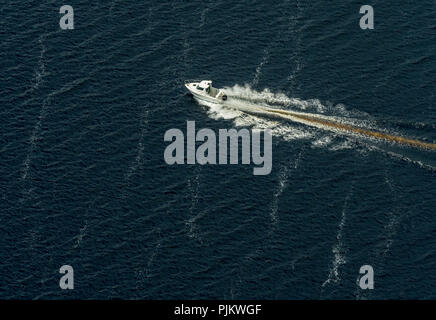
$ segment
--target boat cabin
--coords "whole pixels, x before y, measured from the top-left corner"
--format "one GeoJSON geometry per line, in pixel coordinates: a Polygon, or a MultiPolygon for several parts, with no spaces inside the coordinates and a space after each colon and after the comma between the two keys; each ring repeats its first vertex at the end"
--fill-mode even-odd
{"type": "MultiPolygon", "coordinates": [[[[203,80],[196,85],[196,89],[200,91],[204,91],[209,95],[213,97],[214,97],[217,95],[218,91],[217,89],[212,87],[212,81],[208,80],[203,80]]],[[[195,84],[194,85],[195,87],[195,84]]]]}
{"type": "Polygon", "coordinates": [[[186,88],[195,96],[199,97],[210,98],[208,97],[213,98],[214,103],[216,99],[226,101],[227,97],[222,90],[213,87],[212,85],[212,81],[210,80],[186,80],[185,83],[186,88]]]}

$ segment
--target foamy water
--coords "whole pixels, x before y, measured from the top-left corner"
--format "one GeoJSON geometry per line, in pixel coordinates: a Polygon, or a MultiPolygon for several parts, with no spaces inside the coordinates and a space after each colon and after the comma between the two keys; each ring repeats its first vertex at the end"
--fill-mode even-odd
{"type": "MultiPolygon", "coordinates": [[[[211,118],[233,120],[235,127],[246,126],[255,129],[263,129],[268,128],[272,130],[272,134],[286,140],[309,139],[313,148],[326,147],[331,151],[350,149],[358,144],[370,150],[374,150],[374,145],[382,141],[433,149],[436,145],[404,137],[394,130],[381,127],[377,125],[377,121],[371,116],[363,112],[348,108],[342,104],[323,103],[317,99],[302,100],[298,98],[290,97],[283,93],[274,93],[267,88],[262,91],[256,91],[247,84],[243,86],[237,85],[226,87],[223,90],[229,98],[226,102],[219,104],[197,100],[200,104],[207,107],[207,113],[211,118]]],[[[426,164],[422,164],[423,167],[430,166],[426,164]]]]}
{"type": "MultiPolygon", "coordinates": [[[[233,120],[235,127],[251,127],[254,129],[271,129],[273,135],[288,141],[303,139],[310,139],[314,147],[327,145],[332,139],[331,133],[317,130],[310,126],[302,126],[290,121],[286,122],[270,114],[265,108],[284,110],[288,110],[305,115],[312,115],[324,119],[359,126],[374,128],[374,124],[365,113],[347,109],[344,105],[340,104],[335,106],[331,104],[323,104],[320,100],[316,99],[303,100],[298,98],[290,97],[283,93],[275,93],[267,89],[260,91],[253,90],[250,85],[246,84],[244,86],[236,85],[232,87],[227,87],[223,89],[228,97],[228,100],[223,104],[217,104],[200,100],[197,100],[201,105],[206,106],[208,115],[213,119],[222,119],[233,120]]],[[[338,150],[349,147],[349,144],[342,144],[333,146],[331,150],[338,150]]]]}

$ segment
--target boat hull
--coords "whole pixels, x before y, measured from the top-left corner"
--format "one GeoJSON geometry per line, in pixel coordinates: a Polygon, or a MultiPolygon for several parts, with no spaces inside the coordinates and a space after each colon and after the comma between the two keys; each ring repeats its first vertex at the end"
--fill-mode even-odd
{"type": "Polygon", "coordinates": [[[196,97],[197,99],[209,102],[216,103],[222,103],[222,101],[215,98],[210,97],[201,95],[191,92],[195,99],[196,97]]]}

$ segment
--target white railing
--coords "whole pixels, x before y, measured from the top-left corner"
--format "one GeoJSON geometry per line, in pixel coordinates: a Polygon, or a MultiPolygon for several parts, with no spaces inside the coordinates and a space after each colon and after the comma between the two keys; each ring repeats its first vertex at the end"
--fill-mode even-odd
{"type": "Polygon", "coordinates": [[[204,80],[192,79],[187,79],[189,80],[184,80],[185,85],[186,83],[199,82],[203,81],[204,80]]]}

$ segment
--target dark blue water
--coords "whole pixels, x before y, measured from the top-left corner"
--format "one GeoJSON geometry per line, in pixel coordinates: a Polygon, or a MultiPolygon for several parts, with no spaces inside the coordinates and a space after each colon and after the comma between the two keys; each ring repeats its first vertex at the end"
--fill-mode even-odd
{"type": "Polygon", "coordinates": [[[2,4],[0,26],[0,298],[50,299],[54,298],[207,299],[339,299],[436,298],[436,227],[435,152],[274,119],[263,118],[200,104],[187,94],[182,81],[192,78],[214,79],[214,84],[237,96],[288,109],[328,115],[388,133],[434,143],[436,139],[435,75],[436,11],[435,1],[298,1],[96,1],[70,0],[75,12],[75,30],[64,31],[59,28],[59,1],[25,1],[2,4]],[[198,128],[273,128],[273,169],[269,176],[253,176],[251,165],[167,165],[164,160],[164,132],[171,128],[186,129],[186,120],[195,120],[198,128]],[[375,268],[374,290],[363,290],[358,286],[359,268],[366,263],[375,268]],[[74,268],[75,290],[64,291],[59,288],[59,268],[66,263],[74,268]],[[375,30],[360,30],[359,25],[361,4],[372,4],[375,12],[375,30]]]}

